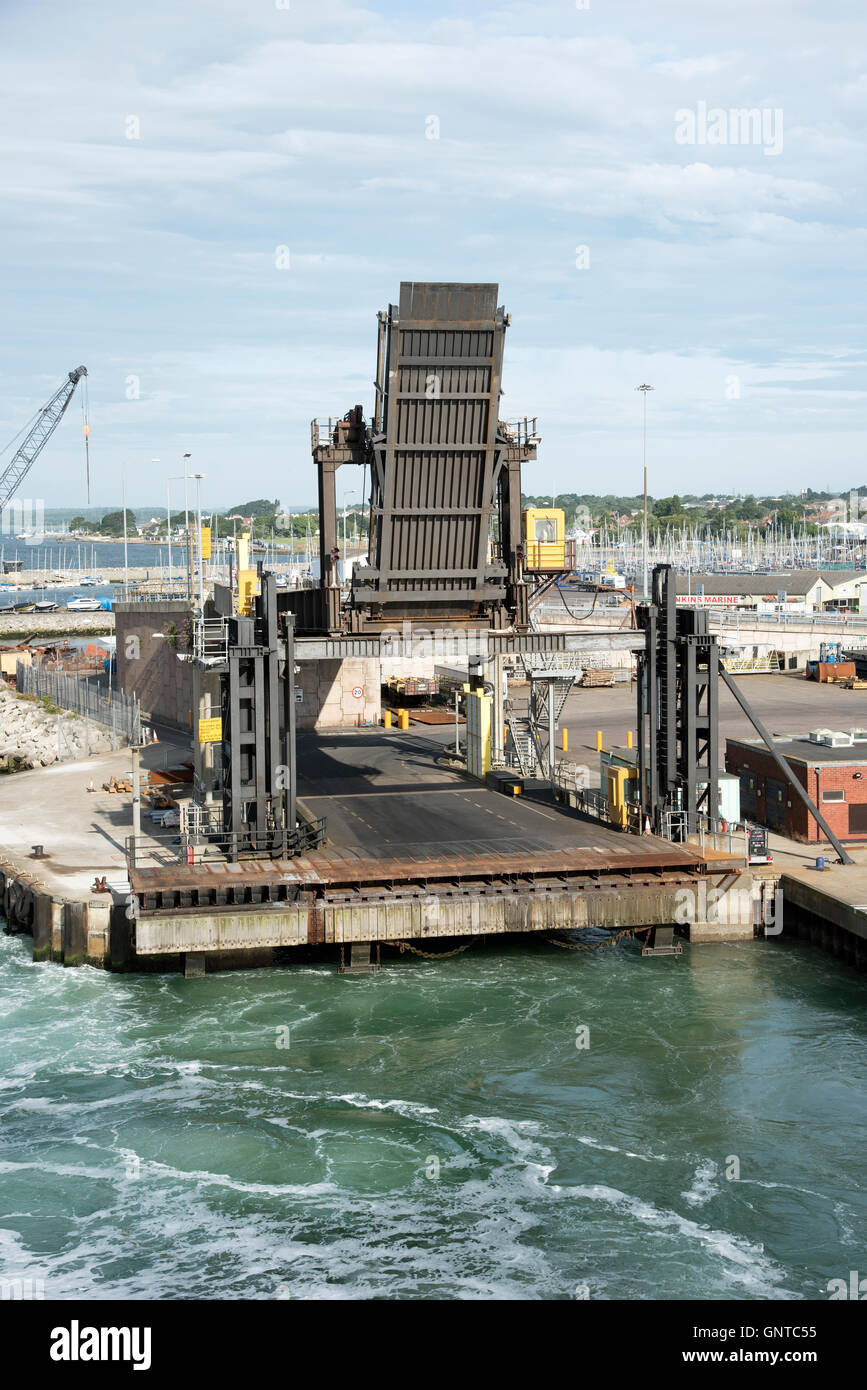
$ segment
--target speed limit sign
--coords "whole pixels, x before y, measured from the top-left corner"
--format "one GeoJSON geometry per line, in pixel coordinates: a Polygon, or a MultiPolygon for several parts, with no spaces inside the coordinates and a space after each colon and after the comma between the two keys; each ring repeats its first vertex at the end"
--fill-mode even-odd
{"type": "Polygon", "coordinates": [[[364,694],[363,687],[359,686],[355,686],[352,690],[352,696],[357,699],[362,699],[364,694]]]}

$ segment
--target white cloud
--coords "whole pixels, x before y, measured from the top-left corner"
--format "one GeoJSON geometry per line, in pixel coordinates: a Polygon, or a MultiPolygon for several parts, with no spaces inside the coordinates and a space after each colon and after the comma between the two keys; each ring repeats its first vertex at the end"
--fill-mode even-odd
{"type": "MultiPolygon", "coordinates": [[[[82,9],[50,3],[3,14],[0,38],[0,154],[6,199],[0,246],[7,275],[0,430],[11,436],[77,360],[87,360],[104,478],[120,454],[146,460],[192,436],[208,454],[209,487],[230,492],[240,452],[273,495],[314,496],[306,439],[310,414],[369,400],[375,311],[395,298],[400,277],[497,279],[514,321],[507,348],[506,389],[546,423],[539,473],[562,487],[578,446],[586,466],[630,473],[632,376],[661,380],[656,414],[667,435],[657,465],[683,490],[694,471],[696,439],[708,429],[707,455],[729,448],[730,466],[781,486],[812,459],[818,429],[846,484],[853,440],[867,422],[853,349],[862,331],[851,283],[863,264],[864,65],[860,6],[841,0],[830,18],[805,0],[738,1],[697,11],[692,0],[660,0],[650,13],[636,0],[580,12],[558,3],[514,3],[455,17],[401,5],[366,7],[326,0],[285,10],[228,0],[153,1],[145,12],[97,0],[82,9]],[[756,148],[677,146],[674,111],[701,101],[722,106],[780,105],[785,117],[785,151],[773,161],[756,148]],[[736,413],[718,395],[719,379],[731,370],[747,383],[736,413]],[[138,409],[123,399],[123,379],[136,369],[146,386],[138,409]],[[274,268],[275,246],[291,247],[291,270],[274,268]],[[574,267],[578,244],[590,247],[590,269],[574,267]],[[440,117],[440,139],[425,139],[430,114],[440,117]],[[140,140],[125,138],[129,115],[140,120],[140,140]]],[[[46,451],[39,468],[77,503],[75,448],[67,430],[46,451]]]]}

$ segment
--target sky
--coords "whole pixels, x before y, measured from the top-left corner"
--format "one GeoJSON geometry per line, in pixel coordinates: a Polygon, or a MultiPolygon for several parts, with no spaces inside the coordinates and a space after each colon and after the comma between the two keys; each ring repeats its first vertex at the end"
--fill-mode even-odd
{"type": "MultiPolygon", "coordinates": [[[[867,22],[863,0],[655,0],[563,0],[559,3],[353,5],[343,0],[154,0],[143,7],[102,0],[0,1],[0,274],[3,310],[0,448],[80,363],[86,364],[94,504],[119,505],[124,464],[129,507],[161,504],[188,451],[208,510],[268,496],[293,507],[316,502],[309,421],[372,403],[377,311],[398,300],[400,280],[496,281],[512,323],[506,336],[503,417],[538,416],[539,458],[523,474],[526,493],[637,493],[641,487],[643,382],[655,386],[647,398],[647,459],[650,494],[843,490],[867,481],[864,316],[867,22]],[[738,110],[759,112],[741,128],[738,110]]],[[[86,503],[81,404],[77,396],[19,493],[55,508],[86,503]]]]}

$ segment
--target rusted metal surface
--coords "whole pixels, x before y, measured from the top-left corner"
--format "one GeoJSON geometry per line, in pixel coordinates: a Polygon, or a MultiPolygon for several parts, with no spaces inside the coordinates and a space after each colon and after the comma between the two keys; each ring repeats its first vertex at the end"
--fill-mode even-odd
{"type": "Polygon", "coordinates": [[[635,850],[631,845],[643,845],[653,837],[637,838],[619,854],[598,852],[580,847],[539,852],[529,851],[466,853],[461,845],[448,854],[444,845],[437,855],[399,854],[375,857],[346,849],[324,849],[294,860],[250,861],[232,865],[223,861],[192,866],[181,864],[169,868],[136,868],[130,873],[134,893],[141,894],[190,890],[208,893],[237,887],[261,891],[274,886],[293,889],[441,881],[484,880],[492,878],[532,880],[540,876],[588,874],[603,876],[613,873],[629,875],[672,867],[695,872],[705,864],[698,850],[654,839],[646,850],[635,850]]]}

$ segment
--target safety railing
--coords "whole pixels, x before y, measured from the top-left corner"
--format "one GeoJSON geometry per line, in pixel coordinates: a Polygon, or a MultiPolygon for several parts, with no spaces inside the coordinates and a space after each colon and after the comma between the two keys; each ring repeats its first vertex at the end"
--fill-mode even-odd
{"type": "Polygon", "coordinates": [[[227,621],[223,617],[212,619],[196,619],[193,625],[193,653],[196,659],[202,662],[223,662],[228,660],[229,634],[227,621]]]}
{"type": "Polygon", "coordinates": [[[692,813],[685,811],[667,811],[662,814],[659,833],[665,838],[675,843],[697,843],[702,852],[707,848],[729,854],[733,857],[749,859],[747,824],[741,822],[730,823],[721,818],[714,820],[702,813],[692,813]]]}
{"type": "Polygon", "coordinates": [[[518,419],[498,422],[498,430],[507,443],[522,446],[540,443],[540,438],[537,431],[537,417],[523,417],[518,419]]]}
{"type": "Polygon", "coordinates": [[[867,615],[826,613],[814,614],[794,614],[740,610],[734,613],[727,609],[715,607],[711,601],[704,605],[710,612],[711,622],[717,626],[737,630],[742,626],[749,628],[757,626],[772,625],[782,628],[808,629],[832,627],[867,635],[867,615]]]}
{"type": "Polygon", "coordinates": [[[167,866],[180,863],[192,866],[217,862],[235,862],[246,859],[258,860],[288,858],[308,853],[324,843],[327,832],[327,819],[323,817],[300,823],[294,831],[277,826],[260,834],[248,832],[227,832],[217,828],[222,807],[215,807],[214,821],[197,833],[192,833],[182,825],[164,835],[155,834],[125,837],[125,850],[129,870],[149,866],[167,866]]]}

